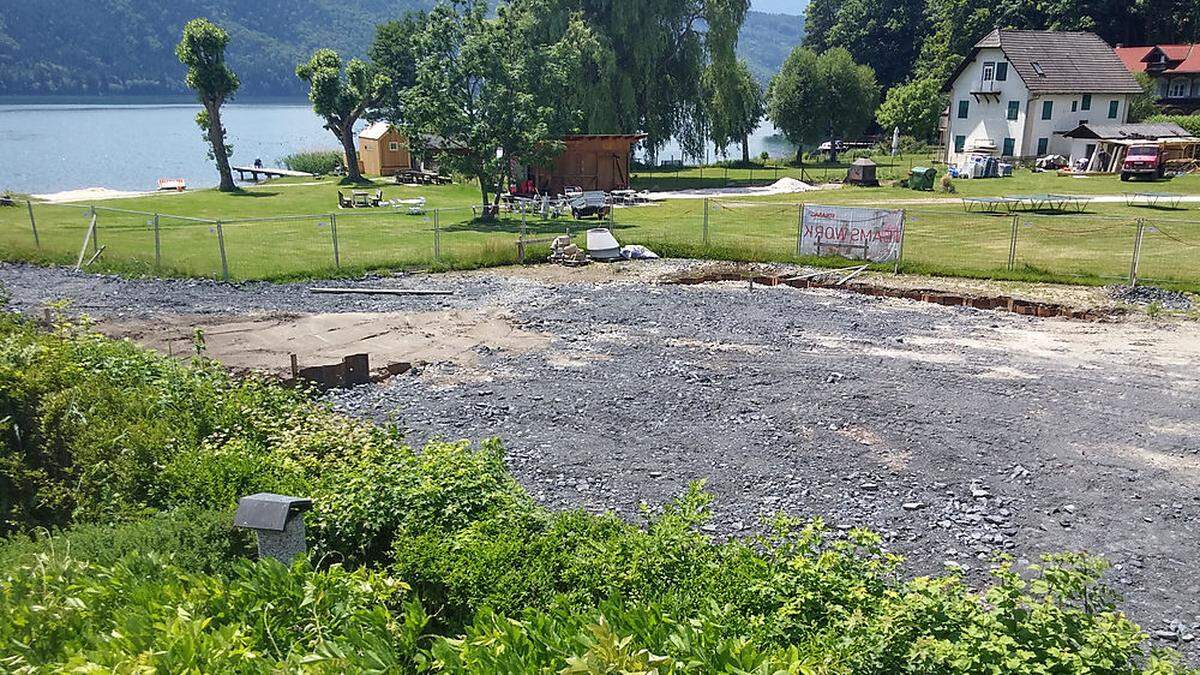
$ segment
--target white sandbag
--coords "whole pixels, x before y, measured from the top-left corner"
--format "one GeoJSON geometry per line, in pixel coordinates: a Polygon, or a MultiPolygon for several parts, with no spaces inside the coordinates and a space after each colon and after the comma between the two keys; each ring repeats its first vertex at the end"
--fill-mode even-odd
{"type": "Polygon", "coordinates": [[[627,245],[620,249],[621,257],[627,260],[642,259],[658,259],[660,256],[644,246],[638,245],[627,245]]]}

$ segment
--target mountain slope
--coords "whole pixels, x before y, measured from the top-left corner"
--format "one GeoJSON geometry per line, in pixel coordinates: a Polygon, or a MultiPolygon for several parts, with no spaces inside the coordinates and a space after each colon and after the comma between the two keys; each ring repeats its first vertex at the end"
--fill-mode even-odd
{"type": "Polygon", "coordinates": [[[739,37],[738,55],[747,62],[752,73],[765,85],[778,71],[792,50],[804,40],[804,16],[773,14],[751,11],[747,15],[739,37]]]}
{"type": "Polygon", "coordinates": [[[231,35],[229,61],[242,80],[243,95],[292,95],[303,91],[294,73],[295,65],[315,48],[328,45],[346,54],[362,54],[370,42],[376,22],[401,15],[405,9],[430,6],[433,0],[251,0],[174,0],[148,3],[143,0],[55,0],[52,10],[45,2],[12,2],[0,17],[0,94],[31,94],[96,95],[183,93],[183,68],[172,53],[185,22],[200,15],[221,24],[231,35]]]}
{"type": "MultiPolygon", "coordinates": [[[[174,0],[154,2],[143,0],[55,0],[52,10],[46,2],[11,2],[0,14],[0,95],[64,95],[73,96],[156,95],[185,93],[184,69],[172,52],[186,21],[201,15],[218,23],[230,33],[229,62],[241,79],[241,96],[293,96],[305,93],[293,69],[317,47],[331,47],[346,55],[362,55],[370,44],[376,23],[401,16],[406,10],[431,8],[435,0],[174,0]]],[[[803,39],[803,17],[749,12],[737,52],[764,83],[777,71],[791,49],[803,39]]]]}

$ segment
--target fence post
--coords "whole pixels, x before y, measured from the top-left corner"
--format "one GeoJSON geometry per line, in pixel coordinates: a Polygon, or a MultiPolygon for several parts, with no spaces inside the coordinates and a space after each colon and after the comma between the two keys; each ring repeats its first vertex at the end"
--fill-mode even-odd
{"type": "Polygon", "coordinates": [[[797,225],[796,248],[796,256],[799,257],[802,255],[802,243],[804,214],[804,204],[798,205],[797,225]]]}
{"type": "Polygon", "coordinates": [[[710,239],[709,234],[709,198],[706,197],[703,202],[703,245],[708,248],[710,239]]]}
{"type": "Polygon", "coordinates": [[[1009,271],[1013,271],[1015,266],[1015,259],[1017,248],[1017,240],[1019,221],[1019,215],[1014,215],[1012,220],[1009,255],[1007,268],[1009,271]]]}
{"type": "Polygon", "coordinates": [[[904,252],[904,244],[907,220],[907,210],[901,210],[900,233],[900,240],[894,267],[894,276],[899,274],[904,252]]]}
{"type": "Polygon", "coordinates": [[[222,224],[220,221],[216,221],[216,227],[223,279],[227,283],[229,280],[229,274],[222,224]]]}
{"type": "Polygon", "coordinates": [[[40,241],[31,200],[27,200],[27,205],[31,227],[36,247],[40,249],[40,241]]]}
{"type": "Polygon", "coordinates": [[[525,242],[527,235],[527,224],[524,204],[522,204],[522,216],[521,223],[518,246],[518,252],[519,262],[522,266],[525,264],[525,242]]]}
{"type": "Polygon", "coordinates": [[[434,232],[434,256],[435,260],[439,260],[441,256],[440,251],[440,226],[439,217],[440,209],[435,209],[433,214],[434,232]]]}
{"type": "Polygon", "coordinates": [[[1138,271],[1140,260],[1140,253],[1144,236],[1145,224],[1145,220],[1140,217],[1137,221],[1137,225],[1132,256],[1129,277],[1129,282],[1131,286],[1137,286],[1138,271]]]}
{"type": "Polygon", "coordinates": [[[160,218],[158,213],[154,213],[153,221],[155,252],[155,267],[157,271],[161,266],[161,255],[160,232],[160,218]]]}
{"type": "Polygon", "coordinates": [[[332,238],[333,252],[335,264],[335,268],[340,269],[340,257],[337,226],[336,215],[331,213],[330,216],[330,225],[332,238]]]}
{"type": "Polygon", "coordinates": [[[98,221],[96,209],[95,205],[90,205],[90,213],[93,224],[92,238],[93,252],[97,252],[99,248],[98,241],[98,221]]]}

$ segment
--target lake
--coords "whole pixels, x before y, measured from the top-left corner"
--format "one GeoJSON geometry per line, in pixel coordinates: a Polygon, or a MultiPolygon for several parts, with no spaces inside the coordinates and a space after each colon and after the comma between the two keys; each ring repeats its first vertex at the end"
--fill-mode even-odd
{"type": "MultiPolygon", "coordinates": [[[[29,193],[44,193],[93,187],[135,191],[153,190],[159,178],[184,178],[192,188],[210,187],[219,183],[214,164],[207,156],[206,144],[194,120],[199,104],[174,101],[113,104],[81,103],[0,103],[0,189],[29,193]]],[[[278,166],[280,158],[299,149],[338,148],[338,142],[304,101],[290,102],[248,102],[227,104],[223,113],[235,164],[249,165],[258,157],[268,166],[278,166]]],[[[766,122],[751,138],[752,157],[766,150],[778,157],[792,152],[766,122]]],[[[681,157],[677,143],[668,143],[658,155],[663,160],[681,157]]],[[[740,159],[740,148],[730,148],[730,157],[740,159]]]]}

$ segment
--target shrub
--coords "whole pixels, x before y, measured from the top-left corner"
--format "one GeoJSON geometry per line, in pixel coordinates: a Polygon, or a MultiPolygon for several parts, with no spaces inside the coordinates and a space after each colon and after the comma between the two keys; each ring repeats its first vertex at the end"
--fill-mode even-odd
{"type": "Polygon", "coordinates": [[[331,174],[344,165],[343,151],[335,149],[314,149],[296,152],[285,156],[281,161],[286,168],[293,171],[297,171],[321,175],[331,174]]]}
{"type": "Polygon", "coordinates": [[[1160,114],[1149,117],[1145,122],[1168,122],[1177,124],[1195,136],[1200,136],[1200,114],[1186,115],[1170,115],[1160,114]]]}

